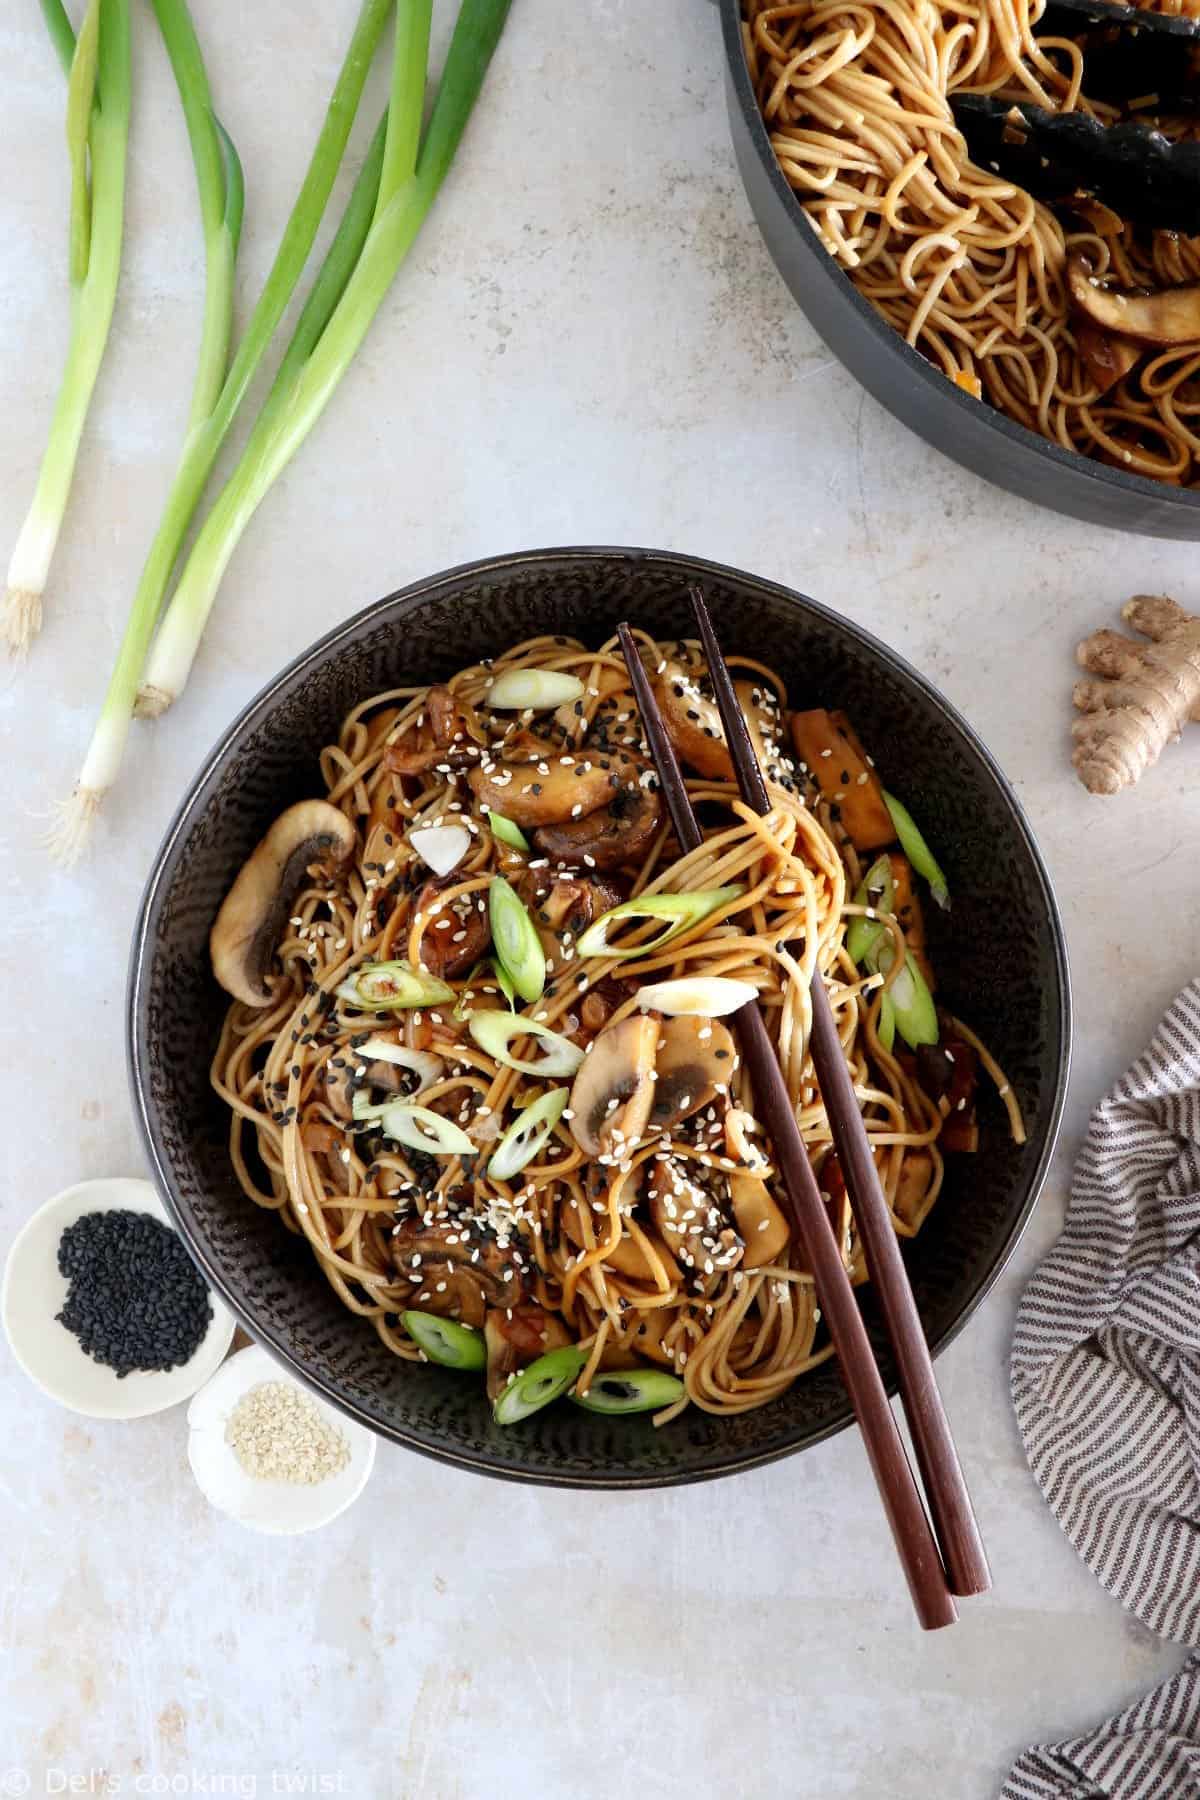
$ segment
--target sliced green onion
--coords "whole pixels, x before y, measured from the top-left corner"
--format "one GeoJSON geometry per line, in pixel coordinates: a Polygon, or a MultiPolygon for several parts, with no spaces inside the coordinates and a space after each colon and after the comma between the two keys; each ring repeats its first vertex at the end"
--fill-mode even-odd
{"type": "Polygon", "coordinates": [[[583,682],[569,673],[529,668],[505,670],[496,677],[485,696],[485,705],[498,710],[550,710],[581,698],[586,691],[583,682]]]}
{"type": "Polygon", "coordinates": [[[537,1156],[543,1148],[567,1104],[570,1092],[565,1088],[556,1088],[548,1091],[523,1110],[502,1137],[488,1164],[487,1171],[489,1177],[498,1180],[509,1180],[537,1156]]]}
{"type": "Polygon", "coordinates": [[[498,1424],[506,1426],[519,1423],[569,1391],[588,1360],[588,1350],[573,1345],[560,1347],[541,1356],[513,1378],[497,1397],[494,1407],[494,1416],[498,1424]]]}
{"type": "Polygon", "coordinates": [[[745,889],[740,884],[680,894],[659,894],[643,896],[623,903],[603,914],[591,924],[577,941],[577,953],[583,957],[640,958],[654,954],[680,935],[741,895],[745,889]],[[612,946],[608,938],[609,929],[615,922],[640,919],[666,919],[667,927],[647,942],[629,947],[612,946]]]}
{"type": "Polygon", "coordinates": [[[407,1097],[412,1098],[440,1079],[445,1067],[443,1059],[433,1053],[414,1050],[385,1038],[371,1037],[365,1042],[352,1048],[352,1055],[365,1062],[381,1061],[402,1068],[418,1077],[419,1087],[407,1097]]]}
{"type": "Polygon", "coordinates": [[[412,1105],[406,1101],[394,1101],[382,1108],[379,1114],[380,1127],[385,1135],[406,1146],[434,1156],[475,1156],[478,1152],[477,1146],[461,1127],[428,1108],[412,1105]]]}
{"type": "Polygon", "coordinates": [[[877,1024],[877,1034],[880,1044],[890,1054],[894,1047],[896,1024],[896,1015],[890,992],[883,992],[877,1024]]]}
{"type": "MultiPolygon", "coordinates": [[[[238,464],[219,495],[194,544],[148,660],[143,687],[146,711],[162,712],[184,687],[226,566],[251,516],[317,421],[354,356],[435,199],[452,162],[506,20],[511,0],[463,0],[413,174],[401,180],[401,162],[389,156],[387,167],[397,182],[391,190],[381,180],[370,228],[323,328],[311,341],[302,315],[294,341],[238,464]]],[[[389,110],[389,135],[394,147],[393,118],[409,118],[416,86],[410,63],[429,33],[409,29],[398,34],[389,110]]],[[[428,13],[432,0],[409,0],[428,13]]],[[[400,126],[400,141],[411,141],[400,126]]]]}
{"type": "Polygon", "coordinates": [[[517,994],[528,1003],[540,999],[545,987],[546,963],[540,939],[526,908],[508,881],[500,876],[494,876],[489,886],[489,913],[494,947],[500,962],[506,971],[517,994]]]}
{"type": "Polygon", "coordinates": [[[686,1016],[719,1017],[729,1015],[756,998],[757,988],[751,984],[726,978],[698,976],[645,985],[637,994],[637,1003],[642,1010],[657,1011],[668,1017],[686,1016]]]}
{"type": "Polygon", "coordinates": [[[929,884],[932,897],[943,910],[948,909],[950,904],[948,885],[944,873],[907,808],[894,796],[884,790],[883,796],[902,848],[913,867],[929,884]]]}
{"type": "MultiPolygon", "coordinates": [[[[66,359],[32,502],[11,556],[4,605],[4,629],[11,652],[22,657],[42,625],[42,599],[67,506],[84,425],[109,336],[118,285],[122,242],[128,140],[131,106],[130,45],[130,0],[89,0],[77,42],[73,42],[68,80],[67,129],[71,179],[69,250],[71,321],[66,359]]],[[[55,0],[43,0],[43,10],[55,49],[64,57],[71,23],[55,0]]]]}
{"type": "Polygon", "coordinates": [[[583,1061],[584,1052],[566,1038],[540,1022],[523,1015],[484,1010],[472,1012],[468,1021],[469,1032],[482,1050],[502,1065],[536,1077],[567,1077],[573,1075],[583,1061]],[[508,1044],[523,1036],[535,1037],[547,1046],[545,1054],[535,1062],[516,1058],[508,1052],[508,1044]]]}
{"type": "MultiPolygon", "coordinates": [[[[882,914],[891,914],[894,909],[894,883],[889,855],[885,852],[870,867],[854,894],[854,903],[882,914]]],[[[852,919],[845,939],[847,952],[856,965],[862,965],[888,928],[878,920],[859,915],[852,919]]]]}
{"type": "Polygon", "coordinates": [[[484,1370],[487,1361],[485,1341],[481,1332],[462,1323],[422,1311],[408,1310],[399,1315],[404,1328],[430,1361],[449,1368],[474,1371],[484,1370]]]}
{"type": "Polygon", "coordinates": [[[502,962],[494,958],[491,965],[497,984],[509,1005],[510,1011],[516,1012],[516,990],[509,975],[502,962]]]}
{"type": "Polygon", "coordinates": [[[340,998],[365,1010],[381,1011],[409,1009],[454,999],[454,990],[444,982],[423,970],[414,970],[406,960],[364,964],[337,987],[336,992],[340,998]]]}
{"type": "Polygon", "coordinates": [[[586,1393],[575,1393],[572,1397],[576,1404],[590,1411],[603,1414],[629,1414],[655,1410],[671,1405],[685,1395],[684,1381],[666,1371],[658,1369],[636,1369],[599,1372],[594,1376],[586,1393]]]}
{"type": "MultiPolygon", "coordinates": [[[[212,108],[206,77],[184,0],[155,0],[155,8],[182,98],[193,151],[205,235],[206,279],[205,309],[189,425],[159,523],[140,576],[105,699],[76,786],[49,844],[54,855],[69,866],[80,854],[97,811],[120,768],[149,645],[185,537],[226,436],[297,285],[321,221],[384,24],[392,8],[391,0],[361,0],[358,19],[304,178],[271,267],[241,341],[226,372],[234,287],[234,265],[242,220],[243,176],[234,148],[212,108]]],[[[349,201],[345,215],[302,312],[295,335],[318,333],[341,293],[370,224],[384,151],[382,123],[349,201]]],[[[151,694],[142,710],[157,710],[151,694]]]]}
{"type": "Polygon", "coordinates": [[[521,830],[514,822],[492,810],[487,817],[493,837],[511,848],[523,852],[528,852],[531,846],[521,830]]]}
{"type": "MultiPolygon", "coordinates": [[[[887,991],[886,998],[890,1001],[895,1024],[906,1044],[915,1050],[922,1044],[935,1044],[940,1034],[934,1001],[923,976],[911,953],[905,959],[904,965],[887,991]]],[[[867,966],[872,972],[887,975],[892,968],[896,954],[891,934],[887,934],[884,941],[875,947],[867,958],[867,966]]]]}

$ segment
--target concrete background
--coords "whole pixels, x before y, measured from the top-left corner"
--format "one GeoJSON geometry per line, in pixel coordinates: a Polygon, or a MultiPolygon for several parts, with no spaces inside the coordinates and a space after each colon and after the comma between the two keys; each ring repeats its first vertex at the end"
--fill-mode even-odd
{"type": "MultiPolygon", "coordinates": [[[[753,568],[853,613],[928,672],[973,721],[1018,786],[1059,885],[1074,962],[1079,1037],[1061,1161],[1008,1277],[939,1366],[996,1570],[996,1590],[948,1634],[916,1634],[858,1444],[850,1434],[785,1465],[695,1490],[604,1499],[491,1484],[385,1448],[362,1504],[310,1541],[261,1541],[209,1511],[188,1477],[182,1413],[124,1426],[75,1421],[32,1390],[3,1355],[1,1792],[328,1792],[441,1800],[532,1794],[971,1800],[994,1793],[1010,1757],[1029,1740],[1068,1735],[1140,1693],[1178,1660],[1107,1600],[1048,1517],[1025,1467],[1007,1402],[1006,1355],[1016,1294],[1055,1232],[1085,1115],[1197,964],[1200,730],[1127,798],[1089,800],[1068,767],[1074,642],[1147,588],[1200,604],[1194,549],[1077,528],[964,476],[867,401],[806,327],[767,258],[740,190],[726,134],[715,15],[696,0],[519,0],[444,200],[317,432],[260,511],[230,571],[189,689],[166,721],[139,729],[89,864],[71,877],[52,870],[39,844],[49,803],[69,790],[177,448],[199,320],[200,246],[186,142],[150,9],[136,5],[136,114],[124,283],[35,655],[0,678],[9,799],[3,830],[4,1243],[45,1195],[87,1175],[141,1171],[124,1083],[121,1000],[129,929],[149,859],[185,783],[218,730],[280,665],[335,621],[398,584],[480,554],[558,542],[626,542],[676,547],[753,568]]],[[[28,504],[66,340],[64,87],[30,0],[0,18],[0,544],[10,545],[28,504]]],[[[240,289],[243,320],[273,251],[355,12],[352,2],[209,0],[197,12],[219,107],[245,159],[249,197],[240,289]]]]}

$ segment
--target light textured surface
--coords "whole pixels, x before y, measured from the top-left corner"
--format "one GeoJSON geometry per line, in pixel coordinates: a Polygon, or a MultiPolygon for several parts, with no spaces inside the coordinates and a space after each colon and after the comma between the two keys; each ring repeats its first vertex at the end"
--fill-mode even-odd
{"type": "MultiPolygon", "coordinates": [[[[440,209],[325,419],[256,519],[230,572],[187,696],[164,722],[140,729],[91,863],[72,879],[51,871],[38,845],[44,809],[69,787],[179,439],[198,321],[199,244],[182,125],[148,8],[137,6],[137,114],[126,275],[38,646],[25,672],[0,674],[9,801],[3,832],[4,1241],[45,1193],[89,1174],[141,1172],[123,1081],[122,990],[129,929],[148,861],[184,784],[211,740],[267,677],[331,623],[396,585],[472,556],[547,543],[624,542],[676,547],[751,567],[854,613],[924,668],[976,724],[1020,789],[1061,890],[1077,982],[1078,1044],[1061,1164],[1008,1277],[939,1366],[994,1564],[997,1590],[947,1634],[916,1634],[858,1444],[850,1434],[770,1471],[660,1496],[593,1498],[493,1485],[384,1448],[364,1500],[311,1541],[260,1541],[210,1512],[187,1475],[182,1413],[127,1426],[75,1422],[28,1387],[4,1359],[1,1758],[40,1791],[100,1792],[322,1792],[444,1800],[526,1794],[973,1800],[993,1793],[1010,1756],[1033,1737],[1074,1733],[1137,1695],[1177,1660],[1101,1594],[1044,1509],[1021,1457],[1007,1397],[1006,1357],[1015,1293],[1060,1220],[1063,1185],[1085,1116],[1197,963],[1200,729],[1127,797],[1091,801],[1071,775],[1067,732],[1074,642],[1140,589],[1199,604],[1195,549],[1083,530],[963,476],[867,401],[800,319],[766,255],[739,187],[727,139],[715,16],[698,0],[518,0],[490,85],[440,209]]],[[[63,349],[66,188],[61,81],[30,0],[0,18],[0,417],[0,542],[10,544],[27,504],[63,349]]],[[[219,103],[249,170],[242,316],[270,257],[355,9],[350,1],[208,0],[197,10],[219,103]]]]}

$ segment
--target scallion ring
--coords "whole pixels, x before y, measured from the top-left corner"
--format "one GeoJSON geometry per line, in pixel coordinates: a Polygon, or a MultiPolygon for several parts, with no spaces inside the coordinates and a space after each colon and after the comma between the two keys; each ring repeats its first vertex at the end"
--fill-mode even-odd
{"type": "Polygon", "coordinates": [[[570,1345],[551,1350],[537,1359],[513,1378],[497,1397],[494,1406],[494,1417],[499,1425],[510,1425],[519,1423],[569,1391],[577,1379],[588,1359],[588,1351],[578,1346],[570,1345]]]}
{"type": "Polygon", "coordinates": [[[504,670],[496,677],[484,698],[487,706],[500,710],[550,710],[582,698],[585,692],[584,684],[576,677],[565,672],[528,668],[504,670]]]}
{"type": "Polygon", "coordinates": [[[536,1077],[567,1077],[573,1075],[583,1061],[583,1051],[569,1040],[542,1023],[523,1015],[490,1010],[472,1012],[468,1020],[469,1031],[480,1048],[502,1065],[536,1077]],[[508,1046],[512,1041],[524,1036],[536,1038],[546,1046],[546,1051],[538,1060],[518,1059],[509,1053],[508,1046]]]}
{"type": "Polygon", "coordinates": [[[583,1409],[602,1414],[629,1414],[656,1410],[671,1405],[683,1397],[685,1390],[683,1380],[665,1370],[644,1368],[640,1369],[601,1371],[594,1377],[586,1393],[575,1393],[571,1399],[583,1409]]]}
{"type": "Polygon", "coordinates": [[[434,1156],[474,1156],[478,1148],[464,1130],[452,1121],[429,1109],[400,1101],[392,1101],[380,1109],[378,1115],[380,1127],[385,1135],[406,1146],[434,1156]]]}
{"type": "Polygon", "coordinates": [[[569,1089],[554,1087],[522,1110],[512,1125],[506,1130],[488,1164],[487,1175],[496,1180],[509,1180],[534,1160],[546,1143],[567,1104],[569,1089]]]}
{"type": "Polygon", "coordinates": [[[576,949],[579,956],[629,959],[646,957],[656,953],[680,935],[741,896],[745,888],[738,884],[686,893],[645,895],[623,903],[603,914],[590,925],[577,941],[576,949]],[[640,919],[667,920],[665,929],[643,944],[623,947],[609,943],[609,929],[618,922],[640,919]]]}
{"type": "Polygon", "coordinates": [[[948,884],[944,873],[909,811],[896,797],[885,791],[883,797],[903,850],[915,870],[928,882],[933,899],[945,911],[950,905],[948,884]]]}
{"type": "Polygon", "coordinates": [[[489,887],[489,913],[494,948],[518,995],[527,1002],[537,1001],[545,990],[546,962],[540,939],[526,908],[509,882],[501,876],[494,876],[489,887]]]}
{"type": "MultiPolygon", "coordinates": [[[[890,1003],[896,1027],[907,1045],[914,1050],[924,1044],[937,1044],[940,1033],[935,1004],[929,989],[913,956],[908,952],[904,964],[887,990],[885,997],[890,1003]]],[[[896,950],[889,933],[867,956],[866,965],[872,972],[886,976],[895,962],[896,950]]]]}
{"type": "Polygon", "coordinates": [[[473,1371],[484,1370],[487,1360],[485,1343],[481,1332],[460,1322],[422,1311],[408,1310],[399,1315],[404,1328],[430,1361],[448,1368],[473,1371]]]}
{"type": "MultiPolygon", "coordinates": [[[[881,914],[891,914],[894,910],[895,890],[889,854],[885,852],[870,867],[854,894],[854,903],[881,914]]],[[[860,915],[851,920],[845,941],[847,953],[856,965],[862,965],[886,932],[886,927],[879,920],[860,915]]]]}
{"type": "Polygon", "coordinates": [[[493,811],[488,814],[488,822],[494,839],[518,851],[527,853],[532,848],[523,833],[515,823],[502,815],[493,811]]]}
{"type": "Polygon", "coordinates": [[[403,960],[364,964],[337,987],[336,992],[340,998],[367,1011],[382,1011],[408,1009],[454,999],[453,989],[424,970],[415,970],[403,960]]]}

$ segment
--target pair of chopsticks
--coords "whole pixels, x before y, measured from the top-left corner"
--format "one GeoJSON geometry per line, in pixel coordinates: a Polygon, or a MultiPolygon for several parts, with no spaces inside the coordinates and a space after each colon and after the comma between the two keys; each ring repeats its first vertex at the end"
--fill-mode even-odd
{"type": "MultiPolygon", "coordinates": [[[[897,1364],[900,1391],[933,1523],[931,1528],[840,1251],[804,1146],[782,1072],[757,1001],[749,1001],[733,1017],[761,1116],[772,1139],[793,1229],[807,1260],[922,1627],[934,1630],[958,1618],[953,1596],[987,1592],[991,1576],[934,1374],[932,1364],[820,970],[811,987],[811,1054],[860,1236],[897,1364]]],[[[628,623],[617,632],[675,832],[686,854],[703,842],[683,776],[628,623]]],[[[702,595],[694,586],[689,592],[742,800],[761,815],[770,811],[765,781],[702,595]]]]}

